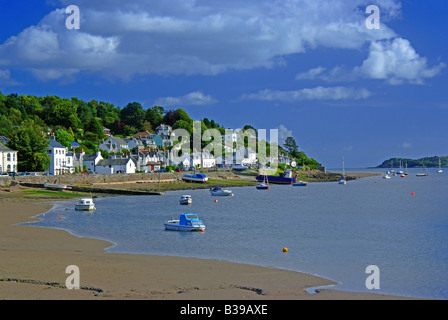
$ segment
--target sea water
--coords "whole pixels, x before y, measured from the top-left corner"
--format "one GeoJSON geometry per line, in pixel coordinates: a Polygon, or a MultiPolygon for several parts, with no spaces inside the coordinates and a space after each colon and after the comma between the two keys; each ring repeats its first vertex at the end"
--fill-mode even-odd
{"type": "Polygon", "coordinates": [[[310,183],[306,186],[271,185],[270,190],[258,190],[254,187],[231,187],[234,197],[212,197],[208,189],[168,192],[161,196],[124,196],[95,198],[96,212],[80,212],[74,210],[75,201],[58,203],[48,212],[39,216],[41,220],[30,225],[64,229],[77,236],[102,239],[112,242],[107,252],[165,255],[222,260],[299,271],[326,277],[337,282],[335,289],[362,292],[370,292],[415,297],[448,299],[448,172],[438,173],[431,168],[427,177],[416,177],[422,169],[410,169],[407,177],[394,176],[390,179],[384,179],[380,176],[348,181],[346,185],[340,185],[336,182],[320,183],[310,183]],[[207,226],[205,232],[188,233],[164,230],[164,222],[185,212],[197,213],[207,226]],[[365,271],[370,264],[378,267],[379,289],[367,289],[366,281],[370,274],[365,271]],[[179,201],[181,194],[191,194],[194,202],[189,206],[180,206],[179,201]]]}

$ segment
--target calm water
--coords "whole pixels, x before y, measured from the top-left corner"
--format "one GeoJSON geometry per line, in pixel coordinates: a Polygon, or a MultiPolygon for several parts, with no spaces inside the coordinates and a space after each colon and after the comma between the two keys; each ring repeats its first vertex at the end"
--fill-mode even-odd
{"type": "Polygon", "coordinates": [[[74,211],[74,202],[57,203],[53,209],[40,216],[42,220],[31,225],[65,229],[78,236],[98,238],[110,241],[114,244],[106,251],[125,253],[168,255],[224,260],[301,271],[326,277],[339,282],[335,289],[355,291],[366,291],[365,282],[368,276],[365,272],[367,265],[378,265],[380,272],[380,289],[372,292],[408,296],[448,299],[448,169],[438,174],[435,169],[429,169],[429,177],[415,177],[421,169],[409,169],[409,175],[404,178],[397,176],[387,180],[378,177],[349,181],[345,186],[334,183],[314,183],[304,187],[271,185],[271,190],[257,190],[253,187],[232,188],[235,197],[212,197],[207,189],[201,190],[168,192],[163,196],[135,196],[100,198],[95,200],[97,209],[94,213],[74,211]],[[163,222],[171,218],[177,218],[180,212],[193,212],[198,214],[206,224],[206,232],[184,233],[164,230],[163,222]],[[181,194],[192,194],[193,204],[188,207],[178,205],[181,194]],[[289,248],[287,253],[282,252],[283,247],[289,248]]]}

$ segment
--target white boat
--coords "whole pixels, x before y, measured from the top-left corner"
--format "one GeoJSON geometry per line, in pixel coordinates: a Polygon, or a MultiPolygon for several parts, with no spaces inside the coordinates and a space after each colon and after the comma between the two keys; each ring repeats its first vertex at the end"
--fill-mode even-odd
{"type": "Polygon", "coordinates": [[[179,201],[180,204],[183,205],[190,205],[192,203],[192,199],[191,195],[182,195],[179,201]]]}
{"type": "Polygon", "coordinates": [[[75,205],[75,210],[82,211],[92,211],[96,209],[92,198],[83,198],[79,200],[78,201],[75,205]]]}
{"type": "Polygon", "coordinates": [[[300,180],[295,182],[291,185],[296,186],[306,186],[307,184],[308,183],[301,180],[300,180]]]}
{"type": "Polygon", "coordinates": [[[187,174],[182,177],[183,180],[189,182],[199,182],[204,183],[208,181],[208,179],[205,174],[201,174],[195,173],[197,174],[187,174]]]}
{"type": "Polygon", "coordinates": [[[338,184],[344,184],[345,186],[346,182],[345,177],[344,160],[344,157],[342,160],[342,176],[340,180],[339,179],[338,184]]]}
{"type": "Polygon", "coordinates": [[[387,174],[383,176],[383,179],[391,179],[391,177],[386,173],[387,174]]]}
{"type": "Polygon", "coordinates": [[[444,172],[443,171],[441,167],[441,161],[439,157],[439,168],[437,172],[440,173],[444,172]]]}
{"type": "Polygon", "coordinates": [[[212,196],[232,196],[234,195],[231,190],[220,188],[222,187],[216,187],[214,188],[210,188],[210,192],[212,196]]]}
{"type": "Polygon", "coordinates": [[[204,231],[205,229],[205,225],[202,220],[200,220],[198,216],[196,214],[190,213],[181,213],[180,216],[179,220],[174,220],[174,219],[166,221],[164,224],[166,230],[181,231],[204,231]]]}
{"type": "Polygon", "coordinates": [[[415,175],[419,177],[428,176],[427,171],[428,171],[426,167],[423,165],[423,167],[425,170],[426,171],[422,173],[418,173],[415,175]]]}
{"type": "Polygon", "coordinates": [[[44,186],[45,188],[53,190],[59,190],[59,191],[67,188],[67,185],[63,184],[57,184],[45,183],[44,186]]]}

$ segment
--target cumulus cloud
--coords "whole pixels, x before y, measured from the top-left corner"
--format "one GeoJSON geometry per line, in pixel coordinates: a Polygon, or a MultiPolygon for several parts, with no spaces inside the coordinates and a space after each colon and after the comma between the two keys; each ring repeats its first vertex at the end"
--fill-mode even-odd
{"type": "Polygon", "coordinates": [[[161,105],[167,107],[192,106],[211,105],[218,101],[211,96],[205,94],[199,91],[195,91],[179,97],[161,97],[155,101],[154,105],[161,105]]]}
{"type": "Polygon", "coordinates": [[[392,40],[375,41],[371,43],[368,57],[356,71],[371,79],[383,79],[392,84],[399,84],[406,82],[417,84],[422,84],[425,79],[435,77],[445,66],[444,62],[432,67],[428,67],[426,58],[418,55],[408,40],[400,38],[396,38],[392,40]]]}
{"type": "MultiPolygon", "coordinates": [[[[0,65],[30,70],[40,79],[55,79],[64,75],[64,69],[71,76],[77,72],[92,72],[115,78],[128,79],[140,74],[175,75],[214,75],[230,70],[245,70],[255,68],[271,68],[283,63],[285,55],[305,53],[318,47],[353,49],[360,49],[366,42],[389,39],[396,34],[384,23],[375,33],[365,29],[365,0],[342,1],[338,0],[304,0],[300,1],[266,0],[228,1],[206,0],[145,0],[128,2],[115,0],[76,1],[81,17],[80,30],[66,30],[65,21],[69,15],[65,13],[65,7],[74,3],[70,0],[60,0],[62,8],[53,10],[37,24],[29,27],[0,45],[0,65]]],[[[378,0],[384,17],[395,17],[400,10],[399,0],[378,0]]]]}
{"type": "Polygon", "coordinates": [[[373,41],[370,45],[368,52],[368,57],[363,61],[362,65],[351,69],[345,66],[337,66],[329,70],[326,68],[319,66],[297,74],[295,80],[322,80],[326,82],[343,82],[354,81],[362,78],[382,80],[394,85],[406,83],[417,84],[423,84],[425,79],[433,78],[439,74],[446,65],[442,62],[434,66],[428,66],[427,59],[419,55],[411,45],[409,41],[400,37],[392,39],[373,41]]]}
{"type": "Polygon", "coordinates": [[[279,101],[287,103],[306,100],[352,100],[365,99],[371,96],[371,92],[364,88],[358,89],[340,86],[334,87],[325,87],[319,86],[314,88],[307,88],[289,91],[283,91],[266,89],[255,93],[244,94],[241,100],[279,101]]]}
{"type": "Polygon", "coordinates": [[[280,126],[278,128],[278,132],[279,144],[282,145],[283,145],[287,137],[292,137],[293,135],[293,134],[292,130],[287,129],[287,127],[282,124],[280,124],[280,126]]]}

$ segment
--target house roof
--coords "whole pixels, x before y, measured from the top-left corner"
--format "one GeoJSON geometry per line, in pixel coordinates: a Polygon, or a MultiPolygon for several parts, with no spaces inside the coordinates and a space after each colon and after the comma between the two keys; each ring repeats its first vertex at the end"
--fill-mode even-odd
{"type": "Polygon", "coordinates": [[[95,166],[101,166],[118,165],[126,165],[129,161],[133,161],[129,158],[119,158],[117,159],[105,159],[98,161],[97,165],[95,166]]]}
{"type": "Polygon", "coordinates": [[[16,152],[18,151],[13,150],[1,143],[0,144],[0,151],[3,152],[16,152]]]}
{"type": "Polygon", "coordinates": [[[66,147],[62,145],[58,142],[55,140],[51,139],[50,142],[49,147],[56,148],[63,148],[65,149],[66,147]]]}
{"type": "Polygon", "coordinates": [[[83,159],[85,160],[83,161],[92,161],[96,159],[97,158],[97,154],[85,154],[83,159]]]}

